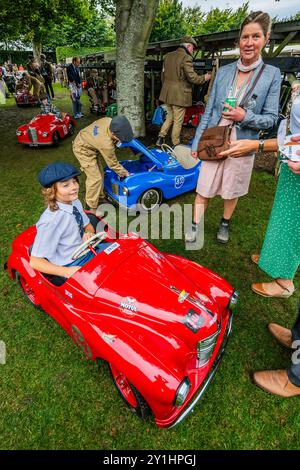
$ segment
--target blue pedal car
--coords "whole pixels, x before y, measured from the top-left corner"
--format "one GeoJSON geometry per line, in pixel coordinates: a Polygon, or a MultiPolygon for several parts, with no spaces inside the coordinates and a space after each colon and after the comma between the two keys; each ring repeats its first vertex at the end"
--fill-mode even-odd
{"type": "Polygon", "coordinates": [[[182,145],[176,146],[174,150],[166,145],[163,145],[161,149],[156,148],[149,149],[136,139],[133,139],[129,142],[120,144],[118,148],[130,148],[139,159],[122,161],[123,166],[127,169],[130,174],[128,177],[122,179],[113,171],[106,167],[105,172],[104,187],[106,193],[110,199],[119,204],[128,208],[135,208],[138,203],[144,211],[149,211],[153,210],[159,206],[163,199],[170,199],[195,189],[197,182],[201,163],[199,159],[194,159],[191,155],[190,147],[182,145]]]}

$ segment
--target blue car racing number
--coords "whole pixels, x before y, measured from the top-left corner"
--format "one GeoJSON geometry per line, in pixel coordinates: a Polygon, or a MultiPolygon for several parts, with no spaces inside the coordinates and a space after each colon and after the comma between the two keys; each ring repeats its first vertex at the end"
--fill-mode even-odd
{"type": "Polygon", "coordinates": [[[184,184],[185,180],[185,177],[183,176],[176,176],[175,179],[175,187],[176,189],[180,189],[184,184]]]}

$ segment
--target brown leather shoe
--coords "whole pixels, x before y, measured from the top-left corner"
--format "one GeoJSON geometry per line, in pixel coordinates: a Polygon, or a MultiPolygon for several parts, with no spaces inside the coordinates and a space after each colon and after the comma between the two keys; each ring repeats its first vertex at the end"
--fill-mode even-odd
{"type": "Polygon", "coordinates": [[[271,323],[268,325],[268,329],[272,336],[282,345],[287,348],[292,349],[292,331],[275,323],[271,323]]]}
{"type": "Polygon", "coordinates": [[[258,254],[252,254],[251,257],[252,262],[256,264],[257,266],[258,264],[260,255],[258,254]]]}
{"type": "Polygon", "coordinates": [[[251,288],[253,292],[264,297],[273,298],[284,298],[286,299],[290,297],[294,292],[294,287],[290,288],[284,286],[276,279],[271,283],[256,283],[251,285],[251,288]],[[270,292],[267,287],[274,282],[276,282],[281,289],[275,294],[270,292]]]}
{"type": "Polygon", "coordinates": [[[289,379],[286,370],[272,370],[268,371],[260,371],[254,373],[253,377],[255,384],[267,392],[283,397],[291,397],[295,396],[300,395],[300,388],[292,384],[289,379]]]}

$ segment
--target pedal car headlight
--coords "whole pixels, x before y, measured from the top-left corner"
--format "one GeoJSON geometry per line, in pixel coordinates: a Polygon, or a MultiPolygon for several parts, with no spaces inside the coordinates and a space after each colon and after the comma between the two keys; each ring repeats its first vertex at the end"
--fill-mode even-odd
{"type": "Polygon", "coordinates": [[[129,192],[128,188],[125,186],[123,186],[122,191],[123,195],[128,196],[129,192]]]}
{"type": "Polygon", "coordinates": [[[238,302],[239,295],[238,291],[234,291],[230,298],[229,305],[228,303],[228,307],[230,310],[234,310],[235,309],[238,302]]]}
{"type": "Polygon", "coordinates": [[[191,385],[189,380],[186,376],[178,388],[176,394],[174,404],[176,406],[181,406],[185,401],[189,392],[191,385]]]}
{"type": "Polygon", "coordinates": [[[48,135],[48,132],[42,132],[42,136],[45,137],[49,136],[48,135]]]}
{"type": "Polygon", "coordinates": [[[22,131],[18,130],[16,132],[17,137],[18,136],[22,135],[22,131]]]}

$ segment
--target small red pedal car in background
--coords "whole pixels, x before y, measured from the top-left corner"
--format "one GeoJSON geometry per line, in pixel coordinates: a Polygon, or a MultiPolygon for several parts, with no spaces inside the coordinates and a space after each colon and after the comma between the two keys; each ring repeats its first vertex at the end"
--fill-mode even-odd
{"type": "Polygon", "coordinates": [[[15,97],[16,105],[19,107],[33,106],[37,106],[39,103],[37,97],[25,91],[22,91],[20,90],[15,93],[15,97]]]}
{"type": "Polygon", "coordinates": [[[33,147],[49,145],[58,146],[61,139],[62,139],[74,133],[75,122],[69,114],[65,114],[61,119],[52,114],[39,114],[32,119],[29,124],[26,124],[19,127],[16,133],[19,143],[33,147]]]}
{"type": "Polygon", "coordinates": [[[36,227],[32,226],[16,237],[12,244],[12,251],[5,266],[11,279],[17,280],[30,303],[55,319],[90,360],[102,359],[108,363],[113,382],[124,401],[137,416],[145,418],[151,413],[159,427],[171,427],[183,420],[193,409],[214,376],[225,349],[232,325],[232,310],[237,300],[237,294],[228,282],[210,270],[183,257],[160,252],[152,245],[134,233],[120,235],[103,220],[92,214],[87,214],[97,233],[73,252],[73,259],[80,257],[89,248],[95,256],[68,279],[42,273],[33,269],[29,264],[30,252],[36,233],[36,227]],[[102,251],[97,254],[94,247],[104,242],[102,251]]]}
{"type": "Polygon", "coordinates": [[[198,103],[187,108],[185,114],[183,124],[184,125],[196,127],[199,125],[200,119],[203,114],[204,114],[205,110],[205,105],[201,102],[198,103]]]}

